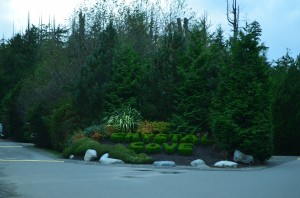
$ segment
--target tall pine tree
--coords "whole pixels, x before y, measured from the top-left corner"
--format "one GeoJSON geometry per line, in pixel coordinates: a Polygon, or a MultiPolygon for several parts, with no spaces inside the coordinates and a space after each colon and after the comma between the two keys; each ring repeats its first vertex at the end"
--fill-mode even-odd
{"type": "Polygon", "coordinates": [[[266,47],[260,43],[261,30],[260,25],[256,22],[249,24],[241,31],[236,39],[233,43],[231,50],[231,58],[230,63],[221,69],[219,85],[213,101],[214,109],[212,116],[212,130],[222,148],[230,152],[238,149],[245,153],[253,155],[257,159],[263,161],[271,157],[273,148],[273,141],[270,102],[269,67],[265,57],[266,47]]]}
{"type": "Polygon", "coordinates": [[[275,68],[276,72],[281,74],[279,79],[277,74],[274,79],[278,82],[275,86],[274,92],[273,111],[274,135],[274,142],[275,150],[276,154],[293,155],[300,155],[300,146],[299,142],[300,136],[300,124],[299,126],[300,113],[300,56],[295,60],[287,54],[287,55],[278,60],[275,68]]]}

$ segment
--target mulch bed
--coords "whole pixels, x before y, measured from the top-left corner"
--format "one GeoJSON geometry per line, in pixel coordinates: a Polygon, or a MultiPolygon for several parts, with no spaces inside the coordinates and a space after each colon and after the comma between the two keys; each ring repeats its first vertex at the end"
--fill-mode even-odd
{"type": "Polygon", "coordinates": [[[158,154],[148,155],[150,156],[156,161],[162,161],[160,160],[167,161],[173,161],[178,165],[190,165],[190,164],[193,160],[200,159],[204,160],[205,162],[208,166],[212,166],[217,162],[222,160],[221,157],[220,152],[216,151],[213,150],[211,146],[194,145],[194,151],[193,155],[189,156],[185,156],[179,155],[176,153],[171,155],[165,154],[167,153],[162,152],[158,154]]]}
{"type": "MultiPolygon", "coordinates": [[[[190,166],[190,164],[193,160],[200,159],[204,160],[205,162],[208,166],[212,166],[217,162],[223,160],[222,158],[221,151],[217,149],[213,148],[213,146],[194,145],[194,151],[193,155],[189,156],[185,156],[179,155],[177,153],[170,155],[167,154],[163,151],[157,154],[147,154],[147,155],[152,157],[155,161],[174,161],[177,165],[190,166]]],[[[99,143],[103,144],[114,144],[112,141],[108,140],[104,140],[99,143]]],[[[127,146],[130,144],[125,144],[123,145],[127,146]]]]}

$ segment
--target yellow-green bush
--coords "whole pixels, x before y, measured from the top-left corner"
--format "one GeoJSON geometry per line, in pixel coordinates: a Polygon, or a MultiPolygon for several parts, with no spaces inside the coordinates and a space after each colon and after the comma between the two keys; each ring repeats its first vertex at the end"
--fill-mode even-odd
{"type": "Polygon", "coordinates": [[[144,143],[142,142],[133,142],[135,143],[131,143],[129,146],[129,148],[133,150],[137,153],[141,153],[144,152],[144,143]]]}
{"type": "Polygon", "coordinates": [[[119,143],[124,142],[125,138],[125,135],[127,134],[123,133],[114,133],[110,136],[110,140],[111,140],[116,143],[119,143]]]}
{"type": "Polygon", "coordinates": [[[188,134],[184,136],[181,140],[182,143],[186,143],[199,144],[199,140],[196,135],[192,134],[188,134]]]}
{"type": "Polygon", "coordinates": [[[178,153],[181,155],[192,155],[193,153],[193,144],[191,143],[180,143],[178,149],[178,153]]]}
{"type": "Polygon", "coordinates": [[[159,134],[155,135],[155,136],[153,140],[153,142],[158,144],[162,144],[168,141],[168,136],[165,134],[159,134]]]}
{"type": "Polygon", "coordinates": [[[168,143],[164,143],[163,146],[163,150],[168,154],[174,154],[175,153],[177,149],[177,145],[179,144],[175,143],[172,143],[170,146],[168,143]]]}
{"type": "Polygon", "coordinates": [[[151,144],[147,144],[145,147],[145,152],[151,154],[157,153],[161,152],[161,146],[159,144],[153,143],[149,143],[151,144]]]}
{"type": "Polygon", "coordinates": [[[125,138],[125,142],[131,143],[134,142],[138,142],[139,140],[139,134],[137,133],[130,133],[126,134],[125,138]]]}

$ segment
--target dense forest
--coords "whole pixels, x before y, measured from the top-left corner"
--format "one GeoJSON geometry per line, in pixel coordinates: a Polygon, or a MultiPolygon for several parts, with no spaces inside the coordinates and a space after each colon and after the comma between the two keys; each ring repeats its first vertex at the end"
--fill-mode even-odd
{"type": "Polygon", "coordinates": [[[1,41],[0,50],[0,120],[3,124],[5,135],[20,141],[28,141],[32,133],[36,134],[35,143],[39,146],[63,150],[68,136],[76,131],[90,126],[103,124],[103,119],[119,109],[130,107],[136,109],[142,116],[143,120],[168,122],[170,126],[169,130],[178,133],[205,133],[214,139],[219,147],[230,152],[237,148],[262,160],[268,159],[274,153],[279,154],[300,155],[300,55],[295,60],[288,53],[272,63],[267,60],[267,48],[260,39],[263,32],[258,22],[254,21],[241,24],[236,16],[234,3],[228,14],[228,19],[232,28],[231,36],[226,36],[220,26],[214,31],[205,14],[200,18],[187,9],[183,0],[173,0],[167,6],[158,2],[150,3],[146,0],[136,0],[129,4],[110,0],[103,1],[99,0],[93,5],[81,5],[71,18],[70,23],[64,26],[57,26],[54,21],[47,24],[31,25],[29,22],[25,32],[16,34],[10,39],[1,41]]]}

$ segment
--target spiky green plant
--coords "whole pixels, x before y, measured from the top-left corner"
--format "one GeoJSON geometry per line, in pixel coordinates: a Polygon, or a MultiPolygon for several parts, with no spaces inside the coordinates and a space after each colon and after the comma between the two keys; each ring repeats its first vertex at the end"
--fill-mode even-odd
{"type": "Polygon", "coordinates": [[[136,109],[129,107],[122,107],[122,108],[113,112],[111,116],[109,117],[104,118],[104,122],[105,121],[107,125],[111,125],[115,126],[118,130],[120,132],[124,133],[128,133],[135,132],[142,120],[142,116],[141,115],[136,109]]]}

